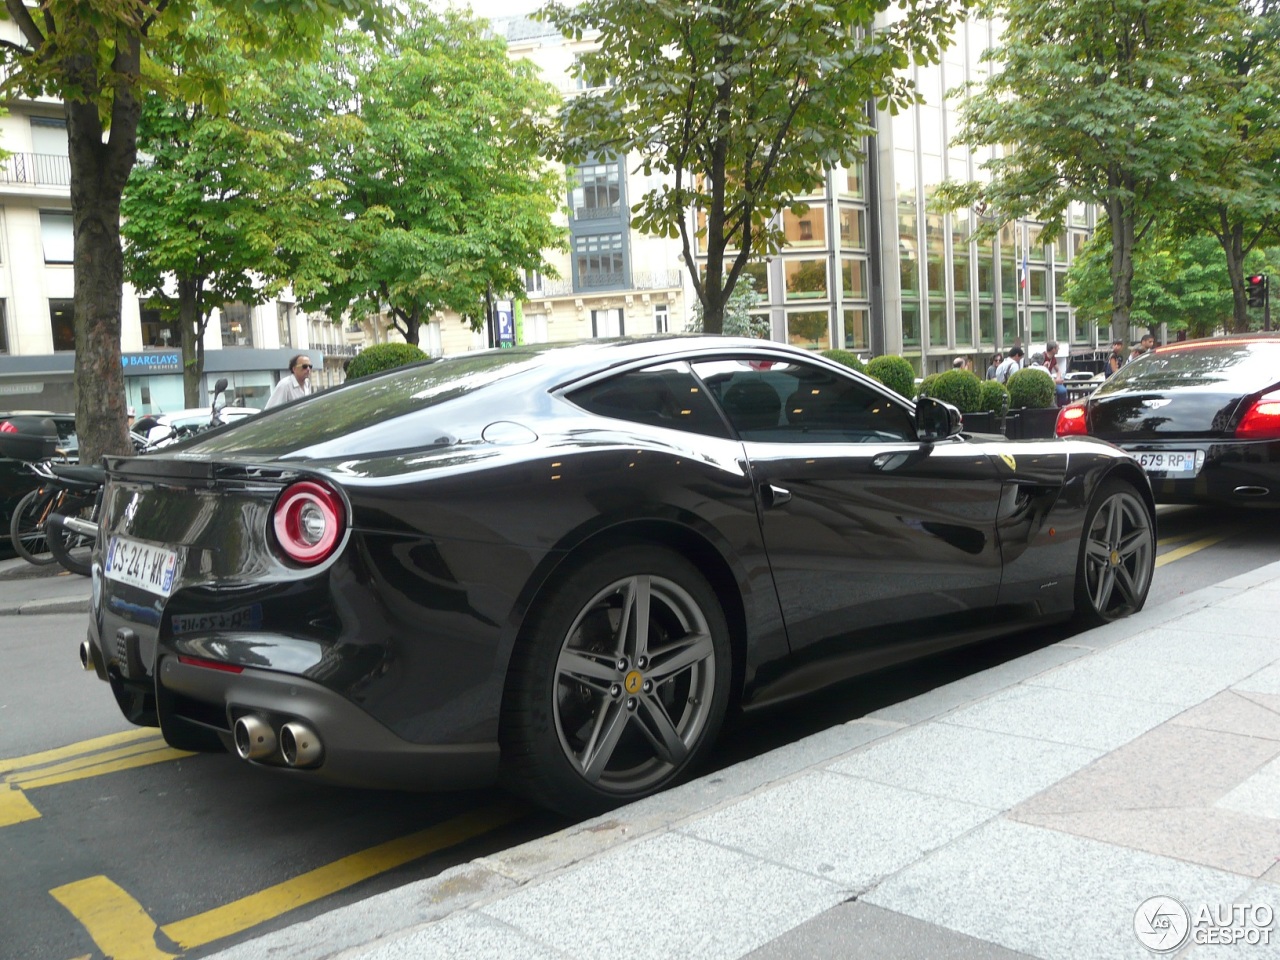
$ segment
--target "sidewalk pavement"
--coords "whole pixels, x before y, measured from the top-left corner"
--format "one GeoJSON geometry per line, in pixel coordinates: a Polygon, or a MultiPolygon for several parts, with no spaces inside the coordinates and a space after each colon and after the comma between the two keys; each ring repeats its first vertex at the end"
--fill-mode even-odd
{"type": "Polygon", "coordinates": [[[218,960],[493,958],[530,960],[716,958],[1106,958],[1168,956],[1241,960],[1280,956],[1274,911],[1280,904],[1280,616],[1279,562],[964,679],[588,822],[227,949],[218,960]]]}
{"type": "Polygon", "coordinates": [[[0,616],[88,612],[91,584],[88,578],[69,573],[55,563],[36,567],[19,557],[0,561],[0,616]]]}

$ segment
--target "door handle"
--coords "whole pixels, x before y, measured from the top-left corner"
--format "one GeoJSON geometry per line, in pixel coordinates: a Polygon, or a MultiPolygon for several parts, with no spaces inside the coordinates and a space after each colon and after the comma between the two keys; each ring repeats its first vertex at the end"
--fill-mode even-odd
{"type": "Polygon", "coordinates": [[[791,491],[770,483],[761,485],[761,499],[766,510],[789,502],[792,498],[791,491]]]}

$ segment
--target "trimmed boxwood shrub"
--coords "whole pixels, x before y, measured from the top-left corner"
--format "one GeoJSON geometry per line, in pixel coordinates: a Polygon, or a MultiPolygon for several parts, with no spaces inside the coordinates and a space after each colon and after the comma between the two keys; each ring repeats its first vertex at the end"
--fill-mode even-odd
{"type": "Polygon", "coordinates": [[[886,355],[873,358],[866,365],[866,373],[905,398],[910,399],[915,396],[915,372],[910,362],[901,356],[893,355],[886,355]]]}
{"type": "Polygon", "coordinates": [[[1007,384],[1010,398],[1010,408],[1047,408],[1055,405],[1055,385],[1053,377],[1043,367],[1028,367],[1015,372],[1010,376],[1007,384]]]}
{"type": "Polygon", "coordinates": [[[953,369],[926,377],[920,388],[922,394],[951,404],[957,407],[961,413],[974,413],[980,410],[981,383],[975,374],[966,370],[953,369]]]}
{"type": "Polygon", "coordinates": [[[865,366],[856,354],[847,350],[833,348],[821,351],[820,355],[826,358],[846,366],[858,372],[865,372],[865,366]]]}
{"type": "Polygon", "coordinates": [[[1006,409],[1009,403],[1009,393],[1007,388],[999,382],[994,380],[983,380],[980,386],[980,395],[978,411],[998,413],[1006,409]]]}
{"type": "Polygon", "coordinates": [[[932,392],[933,386],[940,374],[936,373],[932,373],[924,377],[920,384],[916,388],[916,396],[935,396],[932,392]]]}
{"type": "Polygon", "coordinates": [[[346,379],[351,380],[385,370],[427,359],[428,355],[414,344],[392,342],[368,346],[352,359],[346,370],[346,379]]]}

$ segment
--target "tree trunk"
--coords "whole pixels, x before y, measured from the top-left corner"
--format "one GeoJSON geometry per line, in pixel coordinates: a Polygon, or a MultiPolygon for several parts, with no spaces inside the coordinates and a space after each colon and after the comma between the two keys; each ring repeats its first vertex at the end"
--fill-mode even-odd
{"type": "Polygon", "coordinates": [[[1132,208],[1120,201],[1112,199],[1107,205],[1112,227],[1112,254],[1111,275],[1113,284],[1111,334],[1111,339],[1121,339],[1128,343],[1130,330],[1130,312],[1133,301],[1132,284],[1133,274],[1134,222],[1132,208]]]}
{"type": "Polygon", "coordinates": [[[178,282],[178,325],[182,355],[184,398],[185,407],[192,408],[200,406],[200,391],[204,367],[204,353],[202,313],[200,301],[200,280],[179,277],[178,282]]]}
{"type": "MultiPolygon", "coordinates": [[[[132,453],[127,427],[127,409],[121,353],[123,258],[120,236],[120,204],[123,189],[136,158],[136,136],[141,107],[124,84],[116,88],[111,117],[110,138],[103,142],[104,128],[95,102],[66,102],[74,241],[75,385],[76,422],[81,463],[96,464],[104,454],[132,453]]],[[[121,41],[113,66],[124,74],[139,70],[139,46],[121,41]]],[[[94,52],[70,58],[72,77],[95,78],[94,52]]],[[[93,90],[93,80],[84,89],[93,90]]]]}
{"type": "Polygon", "coordinates": [[[1248,332],[1250,325],[1250,318],[1244,272],[1245,251],[1243,241],[1243,224],[1239,223],[1226,227],[1225,210],[1221,218],[1225,228],[1217,234],[1224,251],[1227,269],[1232,291],[1233,305],[1233,332],[1239,333],[1248,332]]]}

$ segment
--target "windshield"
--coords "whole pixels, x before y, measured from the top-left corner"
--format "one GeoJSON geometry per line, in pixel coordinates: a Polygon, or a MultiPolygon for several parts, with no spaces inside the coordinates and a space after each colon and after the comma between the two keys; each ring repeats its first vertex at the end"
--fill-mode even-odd
{"type": "Polygon", "coordinates": [[[1155,391],[1173,388],[1200,387],[1226,387],[1244,394],[1257,391],[1280,379],[1280,343],[1243,340],[1211,343],[1190,343],[1181,348],[1165,349],[1145,355],[1125,365],[1099,388],[1097,396],[1123,391],[1155,391]]]}
{"type": "MultiPolygon", "coordinates": [[[[406,415],[437,406],[513,376],[539,364],[536,351],[509,349],[475,353],[418,364],[360,380],[239,422],[231,428],[188,447],[188,451],[213,454],[249,454],[277,456],[364,431],[388,434],[387,449],[406,445],[406,437],[395,438],[396,428],[392,422],[406,415]]],[[[449,438],[442,436],[432,442],[446,442],[449,438]]]]}

